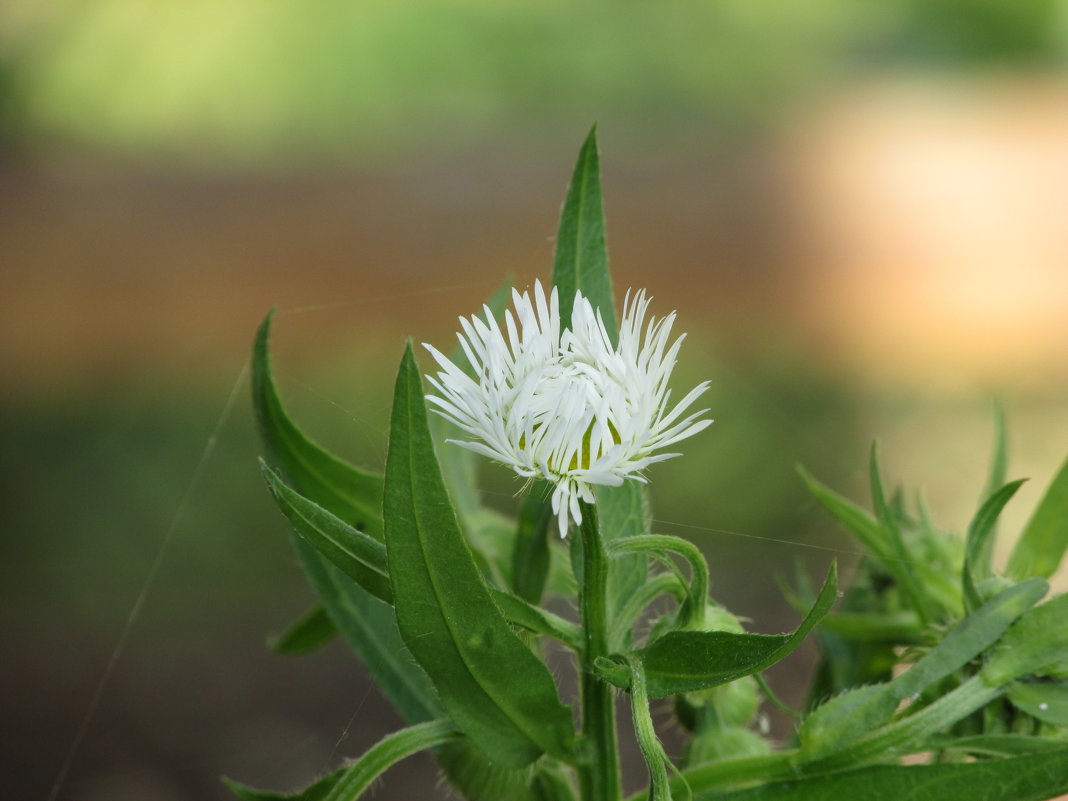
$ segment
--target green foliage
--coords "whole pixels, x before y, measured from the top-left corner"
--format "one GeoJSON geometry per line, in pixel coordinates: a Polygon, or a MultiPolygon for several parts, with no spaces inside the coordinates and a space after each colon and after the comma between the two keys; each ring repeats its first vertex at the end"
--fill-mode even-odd
{"type": "Polygon", "coordinates": [[[304,434],[289,417],[282,406],[271,369],[268,345],[273,315],[273,311],[266,316],[260,327],[254,343],[252,388],[254,405],[262,442],[270,464],[275,466],[310,499],[354,527],[378,540],[382,539],[381,502],[383,481],[382,476],[359,469],[345,462],[317,444],[304,434]]]}
{"type": "MultiPolygon", "coordinates": [[[[685,693],[721,685],[764,670],[789,655],[827,612],[837,597],[837,569],[833,566],[813,607],[797,630],[789,635],[740,634],[726,631],[705,632],[687,631],[671,631],[631,655],[643,665],[647,692],[650,697],[656,698],[685,693]]],[[[598,662],[597,668],[609,681],[624,689],[630,688],[629,657],[615,657],[598,662]]]]}
{"type": "MultiPolygon", "coordinates": [[[[456,427],[428,413],[414,352],[408,344],[397,375],[384,476],[349,465],[313,442],[287,416],[274,385],[268,352],[269,314],[253,346],[253,400],[267,456],[261,466],[270,494],[293,530],[295,547],[320,603],[272,643],[282,653],[307,653],[340,633],[409,725],[295,796],[260,791],[226,780],[243,801],[354,801],[389,766],[419,750],[432,749],[447,778],[470,801],[620,801],[614,687],[628,691],[636,741],[649,769],[648,800],[668,801],[672,798],[805,801],[828,798],[1040,800],[1068,789],[1068,594],[1041,601],[1068,544],[1063,512],[1068,485],[1064,468],[1041,501],[1003,577],[992,563],[998,519],[1022,482],[1006,480],[1005,430],[1000,418],[987,489],[962,542],[935,530],[923,508],[911,514],[900,491],[886,492],[875,446],[869,460],[873,514],[801,470],[811,494],[869,550],[837,612],[830,612],[841,595],[834,563],[818,593],[801,572],[791,600],[805,616],[791,634],[753,634],[709,596],[709,570],[702,553],[686,540],[654,533],[646,494],[636,481],[598,489],[595,504],[581,503],[582,523],[570,532],[572,576],[565,577],[546,483],[531,487],[514,520],[483,507],[470,452],[444,445],[456,427]],[[778,748],[756,728],[762,693],[781,707],[760,673],[789,655],[812,632],[817,632],[823,659],[793,745],[778,748]],[[542,656],[543,638],[553,638],[574,654],[579,688],[579,731],[542,656]],[[686,741],[683,759],[674,764],[660,743],[649,703],[668,697],[686,741]],[[577,623],[542,607],[546,595],[561,593],[578,613],[577,623]],[[932,764],[899,765],[900,756],[933,753],[932,764]]],[[[562,213],[553,276],[564,300],[580,290],[596,304],[609,331],[616,332],[595,137],[592,131],[580,153],[562,213]]],[[[503,293],[498,293],[489,314],[499,314],[503,293]]]]}
{"type": "Polygon", "coordinates": [[[573,735],[570,712],[559,701],[551,674],[511,630],[491,598],[460,531],[434,455],[418,368],[409,344],[398,375],[391,426],[384,507],[390,578],[393,584],[398,624],[407,646],[434,683],[442,703],[458,727],[495,761],[507,766],[522,767],[546,752],[565,759],[573,758],[573,735]]]}
{"type": "Polygon", "coordinates": [[[609,270],[600,176],[598,147],[595,127],[590,132],[581,149],[565,199],[557,235],[552,278],[552,282],[559,290],[561,326],[570,327],[571,315],[576,291],[581,291],[599,313],[614,344],[618,335],[614,299],[609,270]]]}

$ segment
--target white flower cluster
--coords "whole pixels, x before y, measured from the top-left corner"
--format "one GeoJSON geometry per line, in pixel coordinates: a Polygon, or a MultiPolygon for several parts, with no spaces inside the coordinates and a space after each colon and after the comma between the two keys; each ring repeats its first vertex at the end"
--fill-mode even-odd
{"type": "Polygon", "coordinates": [[[503,331],[487,306],[484,317],[460,318],[459,342],[473,369],[474,379],[428,343],[424,345],[443,369],[435,376],[427,377],[439,395],[427,397],[439,413],[473,437],[473,441],[449,440],[507,465],[526,478],[542,477],[556,485],[551,502],[563,538],[570,522],[581,523],[580,499],[594,504],[592,485],[620,486],[626,478],[644,482],[641,471],[651,464],[680,454],[656,452],[699,432],[713,421],[701,418],[707,410],[682,416],[709,385],[702,382],[669,410],[670,391],[667,386],[683,336],[668,344],[675,313],[661,319],[652,318],[642,332],[649,301],[643,290],[627,294],[617,346],[613,345],[601,317],[581,292],[576,293],[570,329],[561,330],[557,287],[547,299],[541,283],[535,282],[534,297],[512,290],[514,310],[505,312],[503,331]]]}

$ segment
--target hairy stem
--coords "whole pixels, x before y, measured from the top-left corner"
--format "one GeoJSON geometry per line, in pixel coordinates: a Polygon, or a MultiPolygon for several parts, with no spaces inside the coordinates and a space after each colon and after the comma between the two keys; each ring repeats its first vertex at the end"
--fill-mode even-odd
{"type": "Polygon", "coordinates": [[[585,761],[580,770],[580,784],[583,801],[617,801],[621,796],[613,688],[594,673],[593,664],[597,658],[608,654],[607,580],[608,560],[601,537],[595,507],[583,502],[581,523],[574,544],[579,584],[579,602],[584,639],[580,660],[580,677],[583,737],[585,745],[585,761]]]}

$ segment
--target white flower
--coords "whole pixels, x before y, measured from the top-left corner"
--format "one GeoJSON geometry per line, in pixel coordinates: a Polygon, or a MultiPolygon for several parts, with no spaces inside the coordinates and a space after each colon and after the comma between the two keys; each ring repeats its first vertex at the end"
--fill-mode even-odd
{"type": "Polygon", "coordinates": [[[449,440],[511,467],[520,476],[546,479],[555,485],[551,504],[564,537],[570,521],[581,523],[580,500],[594,504],[592,485],[620,486],[625,478],[645,482],[641,473],[648,465],[680,454],[656,452],[701,431],[713,421],[701,418],[707,410],[682,416],[709,385],[702,382],[669,410],[670,391],[667,386],[683,336],[668,345],[675,312],[662,319],[651,318],[642,332],[649,301],[643,290],[627,294],[617,346],[613,346],[601,317],[581,292],[576,293],[570,329],[561,331],[557,288],[547,298],[540,282],[535,283],[533,302],[529,294],[512,291],[514,310],[505,312],[503,331],[487,306],[484,317],[459,318],[462,330],[457,336],[476,377],[469,376],[435,348],[423,343],[443,370],[428,378],[439,395],[427,396],[438,412],[473,437],[472,441],[449,440]]]}

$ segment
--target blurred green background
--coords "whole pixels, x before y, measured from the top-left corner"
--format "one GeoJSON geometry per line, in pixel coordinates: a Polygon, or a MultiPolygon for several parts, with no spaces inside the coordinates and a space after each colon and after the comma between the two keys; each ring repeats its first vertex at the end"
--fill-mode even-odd
{"type": "MultiPolygon", "coordinates": [[[[297,420],[333,449],[368,467],[382,463],[391,382],[405,336],[447,347],[458,315],[472,313],[507,274],[520,287],[549,274],[556,218],[579,142],[598,121],[615,286],[648,286],[657,314],[676,309],[685,332],[677,385],[708,378],[715,425],[651,474],[658,530],[693,537],[709,554],[715,595],[764,632],[793,626],[775,581],[799,560],[814,574],[838,551],[847,570],[856,551],[800,491],[795,462],[863,500],[867,442],[880,436],[890,478],[924,487],[941,525],[960,531],[982,487],[994,394],[1005,399],[1014,443],[1010,474],[1035,478],[1008,510],[1020,523],[1068,447],[1068,244],[1063,227],[1068,205],[1068,3],[927,0],[679,3],[449,2],[9,0],[0,11],[0,468],[7,525],[2,545],[4,796],[48,799],[75,739],[80,739],[57,797],[74,801],[221,799],[220,773],[262,786],[297,786],[400,725],[341,645],[300,660],[272,655],[263,645],[311,602],[261,478],[243,368],[256,323],[276,304],[275,361],[282,390],[297,420]]],[[[438,793],[428,760],[391,772],[376,798],[438,793]]],[[[773,676],[789,700],[798,699],[810,651],[773,676]]],[[[516,481],[487,465],[487,498],[509,509],[516,481]]]]}

